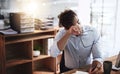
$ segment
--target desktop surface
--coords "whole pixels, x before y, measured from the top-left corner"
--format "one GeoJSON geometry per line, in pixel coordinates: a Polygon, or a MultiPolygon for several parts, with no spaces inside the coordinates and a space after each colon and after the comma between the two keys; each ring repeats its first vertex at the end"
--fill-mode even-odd
{"type": "MultiPolygon", "coordinates": [[[[84,72],[88,72],[91,65],[87,65],[87,66],[82,67],[78,69],[74,69],[63,73],[61,74],[78,74],[78,72],[84,72]]],[[[105,60],[112,61],[113,65],[115,64],[117,57],[117,55],[110,57],[105,59],[105,60]]],[[[111,74],[120,74],[120,70],[118,71],[111,70],[111,74]]],[[[102,68],[101,71],[100,70],[99,74],[104,74],[104,72],[102,68]]],[[[85,74],[87,73],[83,73],[85,74]]]]}

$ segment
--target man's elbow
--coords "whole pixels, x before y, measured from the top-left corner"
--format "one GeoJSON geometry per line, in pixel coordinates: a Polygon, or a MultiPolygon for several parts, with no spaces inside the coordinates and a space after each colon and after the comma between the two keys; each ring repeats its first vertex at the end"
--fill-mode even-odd
{"type": "Polygon", "coordinates": [[[58,52],[54,52],[54,50],[50,50],[50,56],[55,57],[56,57],[60,54],[58,52]]]}

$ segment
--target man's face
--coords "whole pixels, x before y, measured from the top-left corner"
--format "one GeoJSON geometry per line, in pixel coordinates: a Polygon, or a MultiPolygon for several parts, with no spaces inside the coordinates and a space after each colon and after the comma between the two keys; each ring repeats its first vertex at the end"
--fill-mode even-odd
{"type": "Polygon", "coordinates": [[[80,25],[80,24],[79,20],[77,16],[75,16],[73,21],[73,25],[80,25]]]}

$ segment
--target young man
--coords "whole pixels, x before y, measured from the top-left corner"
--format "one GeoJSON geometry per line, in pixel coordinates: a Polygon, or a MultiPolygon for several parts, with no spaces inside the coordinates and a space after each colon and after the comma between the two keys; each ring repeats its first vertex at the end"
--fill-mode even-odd
{"type": "MultiPolygon", "coordinates": [[[[68,70],[71,69],[78,68],[92,63],[91,62],[92,59],[90,55],[92,54],[93,57],[92,66],[89,71],[91,74],[96,73],[101,69],[102,65],[102,59],[100,51],[101,50],[99,44],[100,46],[100,36],[94,28],[90,26],[82,26],[79,22],[79,20],[76,13],[74,11],[70,10],[66,10],[60,14],[59,17],[59,24],[63,26],[64,28],[60,30],[59,31],[56,36],[54,40],[54,42],[50,49],[50,52],[51,56],[55,57],[59,55],[62,52],[60,51],[64,51],[64,54],[65,66],[68,70]]],[[[64,69],[60,71],[62,72],[66,71],[64,70],[64,69]]]]}

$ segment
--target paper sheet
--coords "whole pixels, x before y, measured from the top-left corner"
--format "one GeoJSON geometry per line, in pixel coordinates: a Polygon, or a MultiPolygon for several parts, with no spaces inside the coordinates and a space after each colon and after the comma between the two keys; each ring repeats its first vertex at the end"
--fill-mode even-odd
{"type": "Polygon", "coordinates": [[[113,65],[112,68],[114,70],[118,70],[116,71],[120,70],[120,66],[119,68],[115,67],[115,65],[113,65]]]}
{"type": "Polygon", "coordinates": [[[6,34],[17,34],[17,32],[12,29],[8,29],[6,30],[0,30],[1,33],[6,34]]]}
{"type": "Polygon", "coordinates": [[[90,74],[88,72],[80,71],[76,71],[76,72],[72,74],[90,74]]]}

